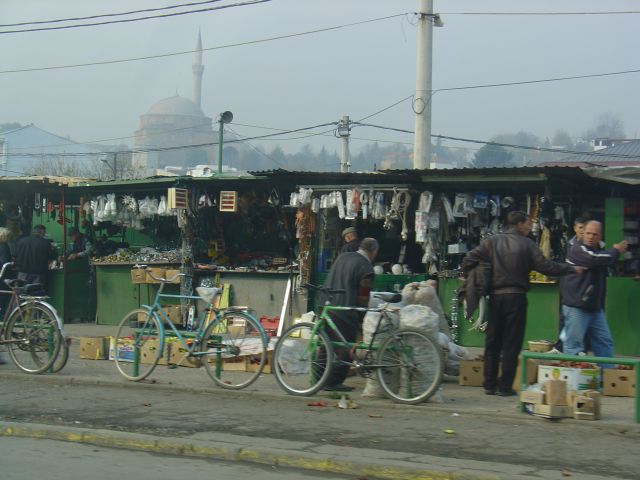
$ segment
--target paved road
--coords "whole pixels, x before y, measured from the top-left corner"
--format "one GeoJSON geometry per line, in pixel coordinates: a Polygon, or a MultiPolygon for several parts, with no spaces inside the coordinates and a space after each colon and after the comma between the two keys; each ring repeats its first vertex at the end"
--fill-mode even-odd
{"type": "MultiPolygon", "coordinates": [[[[258,441],[263,445],[278,445],[279,440],[288,442],[287,447],[299,445],[301,451],[327,446],[339,449],[364,449],[395,454],[402,457],[425,455],[439,457],[445,464],[470,466],[478,470],[482,461],[490,471],[496,465],[517,467],[519,475],[529,474],[534,478],[561,478],[568,473],[582,479],[588,474],[598,478],[637,478],[637,464],[640,453],[640,430],[634,423],[609,425],[597,422],[562,421],[555,423],[517,413],[517,402],[512,398],[493,398],[495,414],[455,411],[432,404],[411,407],[394,405],[385,400],[359,400],[361,408],[352,410],[333,408],[334,400],[328,399],[330,407],[306,406],[310,399],[286,396],[263,395],[258,389],[236,392],[215,389],[210,391],[178,391],[165,385],[115,384],[91,385],[80,383],[57,383],[65,377],[47,376],[5,375],[2,380],[3,393],[0,397],[0,420],[147,434],[162,438],[167,437],[191,440],[232,439],[240,444],[258,441]]],[[[267,376],[259,382],[273,381],[273,376],[267,376]]]]}
{"type": "Polygon", "coordinates": [[[120,478],[170,480],[194,478],[236,480],[298,480],[302,478],[313,480],[354,478],[347,476],[265,466],[249,463],[216,461],[194,458],[186,458],[78,444],[71,446],[67,442],[28,438],[0,438],[0,463],[3,480],[20,480],[41,478],[49,480],[109,480],[120,478]]]}

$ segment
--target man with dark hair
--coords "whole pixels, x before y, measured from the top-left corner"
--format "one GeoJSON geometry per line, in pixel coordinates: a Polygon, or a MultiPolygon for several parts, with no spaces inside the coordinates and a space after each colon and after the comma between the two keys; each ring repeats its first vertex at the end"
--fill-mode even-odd
{"type": "Polygon", "coordinates": [[[568,242],[570,249],[573,244],[577,241],[581,241],[585,226],[588,221],[586,217],[581,217],[581,216],[574,219],[573,227],[574,235],[568,242]]]}
{"type": "Polygon", "coordinates": [[[606,250],[601,246],[602,228],[600,222],[590,221],[585,225],[582,240],[576,241],[569,251],[566,262],[588,268],[582,276],[572,275],[562,279],[561,288],[562,310],[565,324],[561,336],[565,354],[575,355],[586,350],[585,335],[589,342],[595,356],[612,357],[614,353],[613,342],[604,311],[607,269],[616,262],[620,254],[627,250],[627,241],[614,244],[613,248],[606,250]]]}
{"type": "Polygon", "coordinates": [[[360,243],[357,232],[356,228],[352,227],[346,227],[342,232],[342,236],[344,243],[339,253],[350,252],[355,252],[359,249],[360,243]]]}
{"type": "Polygon", "coordinates": [[[72,242],[68,245],[67,252],[67,259],[72,260],[88,257],[92,255],[95,249],[84,233],[83,235],[77,228],[71,227],[69,231],[68,235],[72,242]]]}
{"type": "MultiPolygon", "coordinates": [[[[374,275],[372,262],[378,253],[379,247],[377,240],[370,238],[363,239],[357,252],[349,252],[341,253],[336,259],[326,279],[324,286],[331,289],[345,291],[333,295],[331,304],[339,306],[366,307],[368,304],[370,292],[374,275]]],[[[330,316],[344,337],[349,342],[355,342],[364,316],[362,312],[350,311],[332,311],[330,316]]],[[[354,389],[343,384],[349,370],[349,365],[338,364],[334,366],[326,385],[323,389],[333,391],[350,391],[354,389]]],[[[338,358],[346,362],[350,362],[350,352],[348,348],[336,348],[335,353],[338,358]]],[[[329,330],[328,334],[332,340],[339,341],[339,339],[333,331],[329,330]]]]}
{"type": "Polygon", "coordinates": [[[489,291],[488,320],[485,343],[484,364],[484,388],[487,395],[511,396],[516,394],[512,387],[517,366],[518,356],[523,342],[526,323],[526,311],[527,305],[526,292],[529,288],[529,272],[534,270],[546,275],[566,275],[573,272],[580,272],[584,269],[546,259],[538,247],[528,236],[531,230],[531,222],[526,213],[514,210],[507,215],[507,228],[504,232],[487,238],[477,247],[468,253],[463,262],[463,271],[468,272],[480,264],[490,265],[490,285],[483,286],[483,290],[489,291]],[[502,375],[498,378],[500,363],[502,367],[502,375]]]}
{"type": "Polygon", "coordinates": [[[37,283],[42,284],[44,289],[46,285],[47,274],[49,269],[49,262],[56,258],[55,248],[49,240],[45,239],[46,229],[43,225],[37,225],[33,227],[31,235],[20,238],[16,244],[15,256],[18,273],[18,279],[22,280],[28,283],[37,283]]]}

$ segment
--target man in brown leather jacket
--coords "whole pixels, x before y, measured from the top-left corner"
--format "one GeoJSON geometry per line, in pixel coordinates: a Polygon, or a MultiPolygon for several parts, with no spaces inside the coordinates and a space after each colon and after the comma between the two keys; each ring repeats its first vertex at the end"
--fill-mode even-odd
{"type": "Polygon", "coordinates": [[[484,366],[484,386],[486,394],[508,396],[517,394],[512,387],[525,330],[527,301],[526,292],[529,288],[529,272],[535,270],[545,275],[558,276],[573,273],[581,273],[583,269],[546,259],[538,247],[528,236],[531,229],[531,222],[525,212],[515,211],[508,214],[506,231],[483,240],[480,245],[468,253],[463,262],[463,269],[468,272],[482,262],[491,264],[491,284],[486,289],[489,293],[488,320],[485,343],[484,366]],[[502,365],[502,374],[498,380],[500,361],[502,365]]]}

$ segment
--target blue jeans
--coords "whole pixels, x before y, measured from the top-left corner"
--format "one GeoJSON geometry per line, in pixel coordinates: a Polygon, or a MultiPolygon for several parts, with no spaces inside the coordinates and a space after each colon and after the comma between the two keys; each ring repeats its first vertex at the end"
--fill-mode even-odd
{"type": "Polygon", "coordinates": [[[562,310],[564,318],[564,328],[561,334],[565,354],[576,355],[580,352],[584,352],[585,347],[584,344],[585,335],[589,338],[592,350],[594,355],[600,357],[614,357],[613,341],[608,324],[605,317],[604,310],[590,311],[575,307],[563,305],[562,310]]]}

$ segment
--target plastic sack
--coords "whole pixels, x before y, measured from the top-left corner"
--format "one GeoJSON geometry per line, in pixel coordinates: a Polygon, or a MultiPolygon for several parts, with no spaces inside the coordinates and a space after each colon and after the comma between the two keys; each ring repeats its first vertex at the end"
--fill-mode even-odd
{"type": "MultiPolygon", "coordinates": [[[[367,312],[363,320],[363,342],[366,343],[370,342],[372,337],[378,326],[379,321],[381,317],[381,313],[375,312],[367,312]]],[[[387,397],[380,386],[376,376],[366,378],[365,386],[362,395],[364,397],[387,397]]],[[[376,334],[376,343],[381,344],[388,336],[391,329],[387,328],[382,328],[380,332],[376,334]]],[[[400,321],[398,314],[392,312],[387,314],[392,326],[396,329],[399,325],[400,321]]],[[[371,298],[369,305],[370,308],[376,308],[380,303],[384,303],[379,299],[371,298]],[[379,302],[376,306],[371,304],[379,302]]]]}
{"type": "Polygon", "coordinates": [[[437,338],[439,321],[438,315],[429,307],[422,305],[417,305],[407,305],[400,310],[400,327],[412,328],[427,334],[433,338],[437,338]]]}

